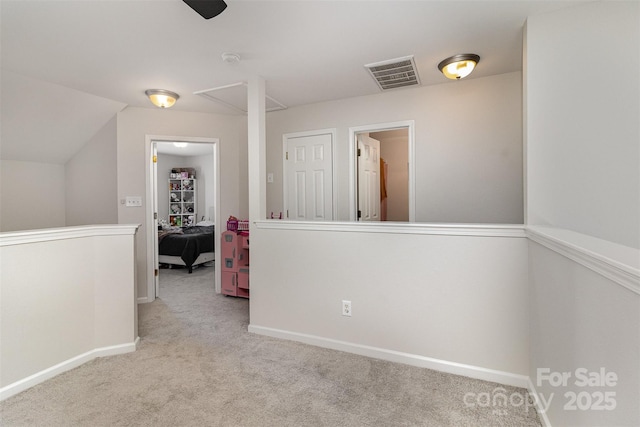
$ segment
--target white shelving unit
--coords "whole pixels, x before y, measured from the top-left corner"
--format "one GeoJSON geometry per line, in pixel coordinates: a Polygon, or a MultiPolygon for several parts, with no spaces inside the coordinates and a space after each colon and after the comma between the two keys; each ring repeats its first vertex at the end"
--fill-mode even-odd
{"type": "Polygon", "coordinates": [[[170,225],[183,227],[195,225],[197,221],[197,206],[196,179],[192,178],[169,178],[169,216],[168,221],[170,225]]]}

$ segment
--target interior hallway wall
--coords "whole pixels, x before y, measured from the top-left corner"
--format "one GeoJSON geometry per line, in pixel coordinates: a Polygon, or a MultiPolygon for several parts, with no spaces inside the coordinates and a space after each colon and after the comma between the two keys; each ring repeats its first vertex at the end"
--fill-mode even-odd
{"type": "Polygon", "coordinates": [[[62,227],[66,226],[65,185],[65,165],[48,163],[2,160],[0,166],[0,231],[13,231],[62,227]]]}
{"type": "Polygon", "coordinates": [[[97,224],[118,224],[117,205],[117,153],[117,119],[115,115],[86,145],[65,164],[66,212],[66,226],[97,224]]]}
{"type": "Polygon", "coordinates": [[[136,236],[136,253],[138,298],[147,299],[147,256],[146,237],[147,233],[146,214],[146,180],[145,135],[154,135],[219,138],[220,142],[220,173],[223,178],[220,183],[221,215],[224,219],[230,215],[247,215],[248,211],[242,211],[242,206],[247,206],[248,189],[247,176],[240,173],[247,159],[240,159],[241,150],[246,150],[246,117],[242,116],[184,112],[177,110],[165,110],[128,107],[118,114],[118,199],[123,199],[127,196],[143,196],[143,206],[133,208],[118,204],[118,221],[122,224],[142,224],[136,236]]]}
{"type": "Polygon", "coordinates": [[[634,248],[640,248],[640,30],[639,3],[631,1],[595,2],[529,18],[528,23],[527,72],[526,79],[528,117],[527,154],[528,220],[530,224],[565,228],[634,248]],[[562,73],[551,65],[568,62],[578,73],[562,73]],[[616,67],[615,78],[611,78],[611,64],[620,63],[624,66],[616,67]]]}
{"type": "Polygon", "coordinates": [[[337,201],[337,220],[344,221],[350,218],[349,184],[350,172],[350,157],[349,127],[411,120],[415,120],[416,222],[476,223],[523,223],[522,114],[522,76],[520,71],[498,75],[461,81],[449,81],[442,84],[295,107],[267,114],[267,172],[274,173],[274,182],[267,185],[267,212],[279,212],[283,210],[282,155],[282,134],[332,128],[336,128],[337,132],[335,151],[335,186],[337,201]]]}
{"type": "Polygon", "coordinates": [[[640,147],[640,4],[632,1],[592,2],[528,18],[525,51],[525,124],[527,167],[527,211],[532,241],[529,245],[530,377],[539,394],[547,398],[554,396],[546,414],[552,425],[600,426],[605,425],[640,426],[640,280],[640,147]],[[601,369],[616,375],[616,385],[596,388],[577,384],[577,368],[601,376],[601,369]],[[598,398],[598,393],[613,393],[613,410],[596,410],[591,408],[591,398],[598,398]],[[538,369],[570,374],[566,385],[551,384],[539,375],[538,369]],[[581,394],[584,410],[566,410],[565,403],[570,405],[566,393],[581,394]],[[577,73],[558,72],[558,62],[570,63],[577,73]],[[612,79],[610,64],[622,63],[612,79]]]}

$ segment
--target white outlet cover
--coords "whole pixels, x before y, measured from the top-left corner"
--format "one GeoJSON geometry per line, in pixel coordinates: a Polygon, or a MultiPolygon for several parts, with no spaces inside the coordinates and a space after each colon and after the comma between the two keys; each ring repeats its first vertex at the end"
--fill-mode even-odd
{"type": "Polygon", "coordinates": [[[351,301],[343,300],[342,301],[342,315],[345,316],[349,316],[349,318],[352,314],[352,310],[351,301]]]}

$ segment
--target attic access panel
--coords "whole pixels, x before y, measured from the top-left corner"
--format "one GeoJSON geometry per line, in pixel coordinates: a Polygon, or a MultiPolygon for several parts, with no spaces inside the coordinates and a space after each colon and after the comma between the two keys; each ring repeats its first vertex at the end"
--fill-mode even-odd
{"type": "MultiPolygon", "coordinates": [[[[223,105],[237,112],[245,114],[248,112],[247,101],[247,82],[239,82],[228,85],[202,90],[193,93],[205,98],[223,105]]],[[[272,97],[265,94],[265,108],[267,112],[286,109],[288,107],[272,97]]]]}
{"type": "Polygon", "coordinates": [[[413,55],[379,62],[365,65],[370,74],[376,82],[381,91],[410,86],[421,85],[413,57],[413,55]]]}

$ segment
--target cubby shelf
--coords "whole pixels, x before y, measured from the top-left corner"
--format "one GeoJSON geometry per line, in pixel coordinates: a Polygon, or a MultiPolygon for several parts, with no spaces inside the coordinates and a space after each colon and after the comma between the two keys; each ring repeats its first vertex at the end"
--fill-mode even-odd
{"type": "Polygon", "coordinates": [[[169,224],[173,226],[178,226],[182,227],[195,225],[197,221],[197,212],[196,179],[192,178],[185,178],[175,179],[171,178],[168,180],[169,186],[169,224]]]}

